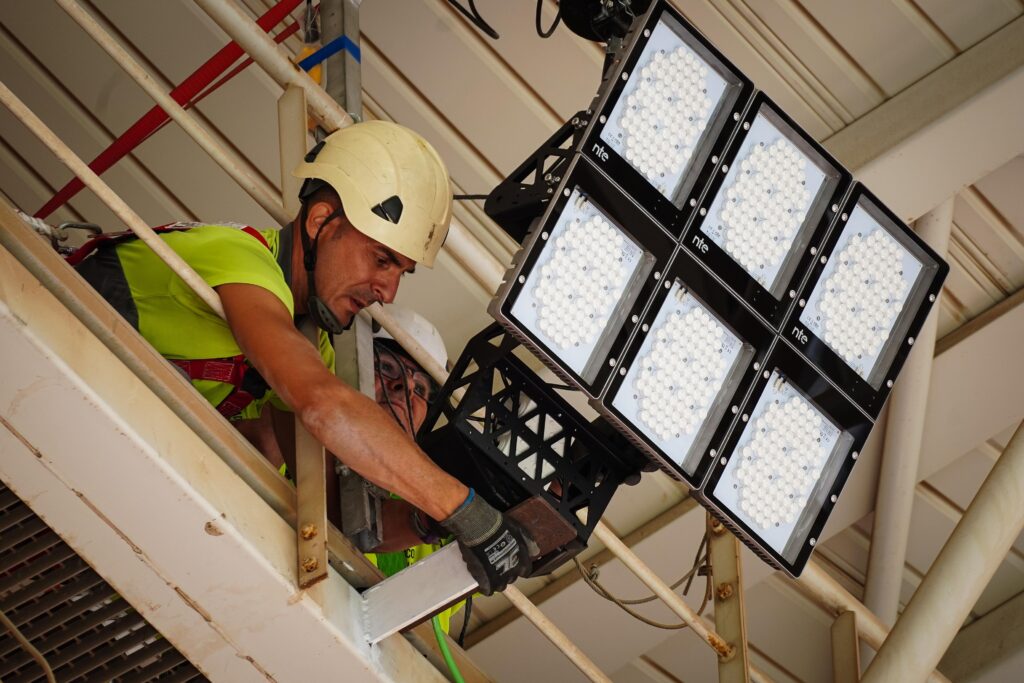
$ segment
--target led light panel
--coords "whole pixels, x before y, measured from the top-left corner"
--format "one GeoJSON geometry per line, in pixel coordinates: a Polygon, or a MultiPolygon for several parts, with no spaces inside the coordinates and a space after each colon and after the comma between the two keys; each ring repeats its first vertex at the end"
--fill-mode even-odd
{"type": "Polygon", "coordinates": [[[769,349],[774,334],[688,255],[679,254],[660,293],[656,295],[620,365],[620,370],[595,408],[627,433],[669,473],[697,488],[710,466],[709,455],[725,435],[723,417],[731,418],[756,372],[750,366],[769,349]]]}
{"type": "Polygon", "coordinates": [[[558,196],[540,223],[534,227],[513,269],[491,307],[491,314],[538,352],[561,377],[578,384],[593,397],[613,369],[608,357],[627,342],[631,330],[624,329],[627,318],[636,306],[644,306],[664,270],[657,265],[667,266],[675,247],[670,237],[586,160],[578,159],[569,171],[558,196]]]}
{"type": "Polygon", "coordinates": [[[681,211],[690,212],[689,198],[703,188],[702,178],[707,160],[723,148],[752,92],[752,85],[666,3],[654,3],[646,16],[635,25],[620,67],[610,76],[606,91],[599,94],[596,119],[582,146],[584,152],[632,193],[667,227],[676,224],[681,211]]]}
{"type": "Polygon", "coordinates": [[[522,293],[512,308],[512,314],[539,337],[568,367],[581,376],[590,376],[597,345],[629,286],[635,281],[640,270],[643,250],[577,189],[572,190],[568,205],[550,234],[547,246],[525,283],[522,293]]]}
{"type": "Polygon", "coordinates": [[[601,134],[601,138],[642,175],[665,197],[672,198],[693,158],[698,145],[707,130],[711,117],[724,97],[728,82],[696,52],[666,23],[658,23],[634,68],[634,72],[619,97],[601,134]]]}
{"type": "Polygon", "coordinates": [[[849,184],[849,174],[821,148],[792,122],[762,93],[758,93],[725,155],[695,222],[683,240],[687,248],[721,274],[727,284],[772,322],[780,323],[791,300],[787,294],[800,284],[812,261],[811,245],[823,238],[830,220],[838,215],[839,203],[849,184]]]}
{"type": "Polygon", "coordinates": [[[922,270],[922,264],[861,206],[857,206],[850,215],[816,288],[812,292],[799,319],[866,381],[875,374],[872,384],[877,387],[879,379],[875,371],[882,352],[922,270]]]}
{"type": "Polygon", "coordinates": [[[812,360],[837,379],[872,414],[877,414],[911,344],[944,279],[947,268],[911,231],[888,212],[863,187],[858,187],[850,201],[844,208],[840,220],[824,246],[819,262],[808,281],[789,327],[790,335],[812,360]]]}
{"type": "Polygon", "coordinates": [[[869,419],[783,342],[770,355],[763,372],[734,427],[702,495],[761,557],[797,576],[806,561],[848,475],[871,426],[869,419]]]}
{"type": "Polygon", "coordinates": [[[791,562],[800,547],[791,542],[815,489],[827,467],[846,454],[840,446],[840,430],[830,419],[783,379],[777,371],[770,376],[767,387],[744,426],[743,433],[715,489],[716,497],[759,535],[762,541],[791,562]]]}
{"type": "Polygon", "coordinates": [[[713,406],[728,398],[729,379],[739,364],[743,343],[718,317],[683,289],[677,281],[672,287],[619,391],[613,400],[613,405],[680,466],[693,471],[693,458],[702,454],[692,447],[700,434],[715,426],[708,421],[713,406]]]}

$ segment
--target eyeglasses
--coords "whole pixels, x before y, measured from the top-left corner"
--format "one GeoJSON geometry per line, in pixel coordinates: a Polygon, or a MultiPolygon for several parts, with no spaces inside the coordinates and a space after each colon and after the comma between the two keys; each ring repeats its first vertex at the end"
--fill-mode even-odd
{"type": "Polygon", "coordinates": [[[375,348],[374,353],[377,370],[382,378],[386,380],[395,380],[402,379],[407,376],[411,379],[411,389],[416,396],[429,403],[432,398],[433,381],[428,374],[421,370],[415,369],[404,363],[397,354],[389,349],[379,350],[375,348]]]}

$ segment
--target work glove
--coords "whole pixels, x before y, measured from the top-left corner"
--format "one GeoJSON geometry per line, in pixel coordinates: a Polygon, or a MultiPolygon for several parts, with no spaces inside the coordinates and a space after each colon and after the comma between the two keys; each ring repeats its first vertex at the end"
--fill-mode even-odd
{"type": "Polygon", "coordinates": [[[503,591],[513,580],[530,572],[531,566],[530,556],[538,553],[538,548],[522,527],[511,518],[500,513],[470,489],[468,498],[451,516],[440,523],[458,542],[464,560],[471,574],[478,584],[480,593],[490,595],[496,591],[503,591]]]}

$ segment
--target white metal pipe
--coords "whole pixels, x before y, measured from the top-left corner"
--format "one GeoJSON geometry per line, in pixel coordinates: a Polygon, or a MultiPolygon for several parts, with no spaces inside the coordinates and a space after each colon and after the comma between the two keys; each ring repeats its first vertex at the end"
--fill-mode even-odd
{"type": "Polygon", "coordinates": [[[716,652],[719,657],[725,658],[732,655],[733,647],[717,634],[704,619],[685,603],[681,596],[675,593],[668,584],[661,579],[620,539],[600,520],[592,533],[617,557],[705,642],[716,652]]]}
{"type": "MultiPolygon", "coordinates": [[[[847,611],[855,613],[857,629],[862,640],[877,651],[888,636],[888,628],[869,610],[816,563],[812,561],[807,564],[799,579],[791,583],[803,595],[835,617],[847,611]]],[[[928,679],[936,683],[949,683],[948,679],[936,671],[932,671],[928,679]]]]}
{"type": "Polygon", "coordinates": [[[39,119],[4,83],[0,82],[0,101],[27,127],[78,177],[108,206],[115,215],[144,242],[210,306],[221,318],[226,317],[219,298],[215,291],[134,212],[99,176],[39,119]]]}
{"type": "Polygon", "coordinates": [[[863,677],[864,682],[920,680],[937,665],[975,603],[1024,527],[1024,422],[1022,422],[956,527],[863,677]]]}
{"type": "Polygon", "coordinates": [[[571,640],[520,591],[515,586],[509,586],[502,594],[560,650],[592,681],[596,683],[611,683],[611,679],[606,676],[571,640]]]}
{"type": "Polygon", "coordinates": [[[306,91],[307,105],[314,118],[328,131],[333,131],[350,125],[354,121],[306,72],[293,63],[283,48],[277,44],[232,0],[195,0],[196,4],[205,12],[282,87],[293,85],[301,87],[306,91]]]}
{"type": "MultiPolygon", "coordinates": [[[[322,88],[288,58],[287,54],[240,9],[235,2],[228,0],[195,0],[196,4],[202,9],[235,41],[281,86],[298,85],[306,92],[307,105],[313,118],[328,131],[335,131],[354,122],[341,106],[328,96],[322,88]]],[[[451,253],[490,294],[496,291],[501,282],[505,269],[475,238],[464,225],[453,219],[445,246],[451,253]]]]}
{"type": "Polygon", "coordinates": [[[269,188],[245,168],[245,162],[236,154],[217,142],[211,134],[189,113],[162,89],[148,72],[120,45],[74,0],[56,0],[62,9],[91,36],[146,93],[212,157],[234,180],[244,190],[279,223],[284,224],[294,218],[286,213],[276,192],[269,188]]]}
{"type": "MultiPolygon", "coordinates": [[[[897,384],[890,396],[882,459],[879,475],[864,597],[864,605],[889,626],[895,622],[899,604],[918,470],[934,353],[939,307],[937,301],[918,336],[897,384]]],[[[916,222],[915,227],[918,234],[940,255],[946,254],[952,224],[954,199],[950,198],[916,222]]]]}

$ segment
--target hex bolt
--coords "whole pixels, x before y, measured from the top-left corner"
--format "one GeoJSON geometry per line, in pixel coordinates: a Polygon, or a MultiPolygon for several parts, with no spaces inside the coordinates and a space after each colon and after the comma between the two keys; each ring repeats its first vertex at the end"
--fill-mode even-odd
{"type": "Polygon", "coordinates": [[[726,600],[732,597],[734,593],[734,589],[731,583],[721,583],[717,588],[717,596],[719,600],[726,600]]]}
{"type": "Polygon", "coordinates": [[[301,564],[302,567],[305,572],[310,573],[316,571],[319,567],[319,563],[317,559],[312,557],[308,557],[303,560],[301,564]]]}
{"type": "Polygon", "coordinates": [[[311,540],[317,536],[318,532],[316,525],[312,524],[307,524],[302,526],[300,532],[301,537],[305,540],[311,540]]]}

